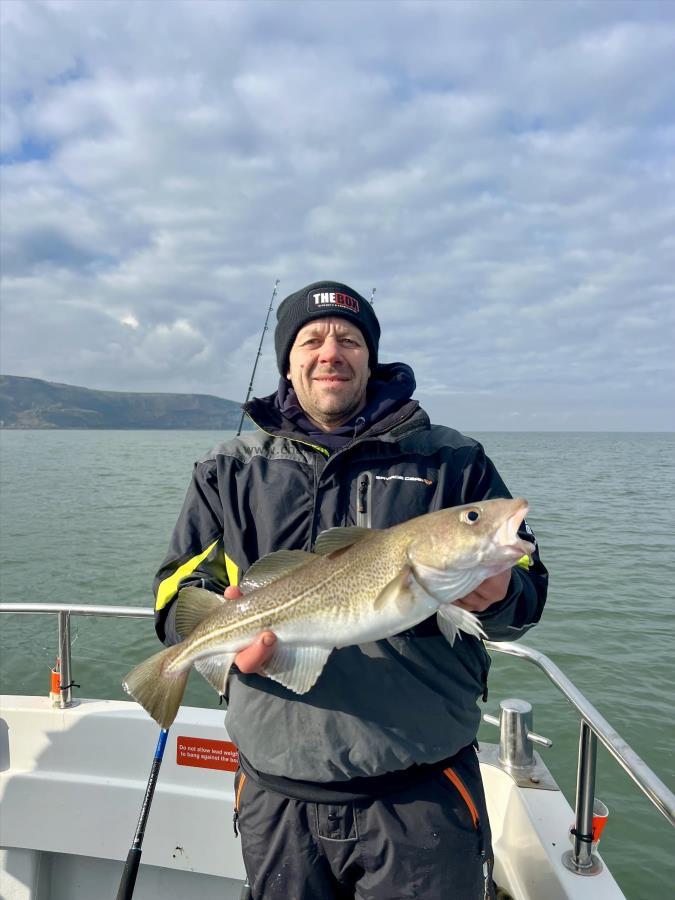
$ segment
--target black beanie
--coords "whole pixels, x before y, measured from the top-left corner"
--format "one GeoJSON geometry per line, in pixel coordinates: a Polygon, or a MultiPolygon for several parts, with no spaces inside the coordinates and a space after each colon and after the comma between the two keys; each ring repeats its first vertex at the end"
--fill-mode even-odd
{"type": "Polygon", "coordinates": [[[345,318],[357,326],[362,332],[369,351],[369,366],[372,372],[377,364],[378,347],[380,335],[380,326],[371,303],[347,285],[331,281],[317,281],[286,297],[279,306],[277,312],[277,324],[275,332],[275,345],[278,367],[281,375],[286,379],[288,372],[290,351],[299,330],[309,321],[324,316],[337,316],[345,318]]]}

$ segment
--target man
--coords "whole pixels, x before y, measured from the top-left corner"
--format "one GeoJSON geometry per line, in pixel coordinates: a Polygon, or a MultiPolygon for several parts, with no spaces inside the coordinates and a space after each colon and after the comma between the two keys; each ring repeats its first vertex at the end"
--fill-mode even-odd
{"type": "MultiPolygon", "coordinates": [[[[236,807],[246,868],[255,900],[323,900],[329,898],[465,900],[492,896],[490,832],[474,743],[480,720],[477,697],[486,699],[489,659],[482,642],[466,634],[451,647],[432,618],[390,639],[334,651],[314,688],[299,697],[256,671],[272,652],[275,636],[267,631],[236,657],[238,672],[230,681],[226,724],[241,754],[236,785],[236,807]]],[[[195,583],[236,598],[238,578],[256,559],[281,548],[312,549],[318,534],[329,527],[357,525],[381,529],[437,509],[510,494],[480,444],[451,429],[433,425],[412,396],[416,384],[411,368],[401,363],[378,365],[379,324],[371,305],[353,289],[338,282],[314,282],[286,298],[278,309],[275,345],[281,379],[277,395],[253,400],[245,409],[259,431],[225,443],[195,466],[192,482],[156,583],[157,634],[167,643],[179,641],[174,622],[178,589],[195,583]]],[[[489,639],[515,639],[539,620],[545,599],[547,574],[535,550],[530,570],[517,568],[488,579],[457,604],[477,614],[489,639]]]]}

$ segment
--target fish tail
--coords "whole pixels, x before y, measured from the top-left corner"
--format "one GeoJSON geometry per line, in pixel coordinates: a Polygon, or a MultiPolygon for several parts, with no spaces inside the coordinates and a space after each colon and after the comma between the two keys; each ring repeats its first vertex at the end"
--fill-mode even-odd
{"type": "Polygon", "coordinates": [[[124,690],[139,703],[162,728],[168,729],[174,720],[183,698],[190,670],[189,666],[179,671],[169,671],[169,664],[181,650],[181,646],[174,646],[161,651],[142,662],[127,675],[123,683],[124,690]]]}

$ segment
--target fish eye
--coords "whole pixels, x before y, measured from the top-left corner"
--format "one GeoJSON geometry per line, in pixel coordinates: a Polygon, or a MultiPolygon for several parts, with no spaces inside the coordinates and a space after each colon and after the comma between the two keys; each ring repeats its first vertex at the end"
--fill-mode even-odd
{"type": "Polygon", "coordinates": [[[480,517],[479,511],[475,509],[471,509],[465,510],[460,514],[460,520],[468,524],[472,525],[479,521],[480,517]]]}

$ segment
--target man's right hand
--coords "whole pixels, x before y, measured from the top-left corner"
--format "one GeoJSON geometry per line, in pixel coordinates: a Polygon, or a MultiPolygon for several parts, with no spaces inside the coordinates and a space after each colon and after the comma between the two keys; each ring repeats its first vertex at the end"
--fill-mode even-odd
{"type": "MultiPolygon", "coordinates": [[[[276,642],[276,635],[270,631],[266,631],[258,635],[254,642],[239,652],[235,657],[234,663],[241,673],[248,674],[259,672],[260,668],[271,656],[276,642]]],[[[243,596],[242,592],[235,586],[228,586],[223,593],[226,600],[236,600],[243,596]]]]}

